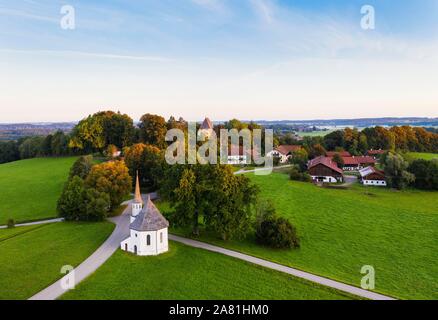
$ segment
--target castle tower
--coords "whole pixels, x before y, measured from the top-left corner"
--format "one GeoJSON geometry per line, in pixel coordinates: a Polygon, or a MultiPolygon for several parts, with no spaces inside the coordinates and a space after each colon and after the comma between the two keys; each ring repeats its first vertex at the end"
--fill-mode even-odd
{"type": "Polygon", "coordinates": [[[141,196],[139,180],[138,172],[137,170],[136,182],[135,191],[135,195],[134,199],[132,203],[132,209],[130,221],[132,223],[141,211],[142,211],[143,207],[143,201],[141,196]]]}

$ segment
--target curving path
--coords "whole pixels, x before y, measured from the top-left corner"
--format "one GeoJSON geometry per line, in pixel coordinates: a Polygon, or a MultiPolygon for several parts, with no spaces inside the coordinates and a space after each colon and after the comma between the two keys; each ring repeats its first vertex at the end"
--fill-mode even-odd
{"type": "MultiPolygon", "coordinates": [[[[34,225],[47,224],[51,223],[60,222],[64,221],[64,218],[53,218],[55,219],[41,220],[32,222],[16,224],[15,227],[30,226],[34,225]]],[[[0,229],[6,229],[7,227],[7,225],[2,225],[1,227],[0,225],[0,229]]]]}
{"type": "Polygon", "coordinates": [[[364,298],[374,300],[395,300],[394,298],[373,292],[366,290],[340,282],[319,276],[306,272],[269,261],[235,251],[212,245],[202,242],[173,235],[169,235],[170,240],[182,243],[189,246],[199,248],[229,256],[255,264],[271,269],[289,274],[294,276],[300,278],[345,292],[364,298]]]}
{"type": "MultiPolygon", "coordinates": [[[[206,243],[169,234],[169,240],[175,241],[189,246],[206,250],[226,255],[261,266],[288,274],[300,278],[345,292],[360,297],[373,300],[395,300],[394,298],[366,290],[340,282],[306,272],[252,256],[206,243]]],[[[108,219],[116,224],[116,228],[109,238],[88,258],[75,269],[75,286],[94,272],[105,262],[109,259],[112,255],[120,246],[120,242],[126,238],[129,234],[130,214],[131,210],[129,205],[121,216],[108,219]]],[[[50,286],[30,298],[30,300],[55,300],[68,291],[62,288],[61,284],[67,275],[50,286]]],[[[156,198],[156,194],[151,194],[151,198],[156,198]]],[[[129,204],[129,201],[124,204],[129,204]]]]}
{"type": "MultiPolygon", "coordinates": [[[[130,214],[130,206],[120,216],[108,219],[116,224],[116,228],[107,240],[88,258],[77,267],[74,270],[75,286],[99,268],[106,260],[110,258],[115,251],[120,247],[120,242],[126,238],[129,234],[130,214]]],[[[29,300],[55,300],[68,291],[61,286],[62,282],[63,284],[69,275],[67,275],[62,278],[53,284],[30,298],[29,300]]]]}

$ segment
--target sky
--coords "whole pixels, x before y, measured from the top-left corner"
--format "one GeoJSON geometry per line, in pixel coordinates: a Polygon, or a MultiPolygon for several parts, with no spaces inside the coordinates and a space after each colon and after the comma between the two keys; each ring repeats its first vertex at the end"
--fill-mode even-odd
{"type": "Polygon", "coordinates": [[[282,120],[417,116],[438,117],[438,0],[289,0],[67,0],[0,0],[0,123],[25,122],[77,121],[99,110],[118,110],[129,115],[136,121],[144,113],[160,114],[166,118],[172,115],[190,120],[201,120],[206,116],[218,121],[233,118],[249,120],[282,120]],[[365,30],[361,28],[361,7],[370,4],[375,10],[375,29],[365,30]],[[61,28],[61,7],[71,5],[75,11],[75,26],[74,30],[61,28]]]}

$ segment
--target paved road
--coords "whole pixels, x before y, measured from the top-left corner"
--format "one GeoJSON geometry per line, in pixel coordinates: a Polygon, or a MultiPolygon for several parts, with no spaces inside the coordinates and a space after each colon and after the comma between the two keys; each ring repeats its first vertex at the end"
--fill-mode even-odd
{"type": "MultiPolygon", "coordinates": [[[[121,216],[108,219],[116,224],[116,228],[108,239],[87,259],[76,268],[75,269],[75,286],[99,268],[106,260],[110,258],[115,251],[119,248],[122,240],[126,239],[129,235],[130,212],[130,208],[129,206],[121,216]]],[[[62,288],[61,284],[67,276],[64,277],[42,291],[30,298],[30,300],[55,300],[63,294],[67,292],[68,290],[62,288]]]]}
{"type": "MultiPolygon", "coordinates": [[[[26,223],[16,224],[15,227],[29,226],[34,225],[46,224],[50,223],[61,222],[65,220],[62,218],[57,218],[55,219],[51,219],[38,221],[26,223]]],[[[0,229],[5,229],[8,227],[5,225],[1,226],[0,225],[0,229]]]]}
{"type": "Polygon", "coordinates": [[[356,183],[357,181],[358,183],[358,177],[353,175],[349,175],[348,174],[344,175],[344,177],[345,181],[343,185],[342,183],[342,186],[347,186],[347,187],[352,185],[356,183]]]}
{"type": "Polygon", "coordinates": [[[395,300],[394,298],[369,291],[353,286],[336,281],[299,270],[268,261],[244,254],[231,250],[201,242],[173,235],[169,235],[169,239],[193,247],[199,248],[229,256],[268,268],[282,272],[326,286],[364,298],[374,300],[395,300]]]}
{"type": "Polygon", "coordinates": [[[271,168],[267,168],[261,167],[263,168],[258,168],[250,170],[246,170],[242,169],[238,171],[237,171],[233,174],[237,175],[249,173],[253,173],[257,172],[266,171],[273,170],[271,171],[279,170],[284,168],[288,168],[294,166],[292,165],[284,165],[280,166],[271,168]]]}

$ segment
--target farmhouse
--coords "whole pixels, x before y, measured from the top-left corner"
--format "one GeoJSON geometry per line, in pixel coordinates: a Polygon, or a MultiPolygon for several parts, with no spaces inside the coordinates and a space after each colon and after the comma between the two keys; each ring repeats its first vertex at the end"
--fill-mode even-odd
{"type": "Polygon", "coordinates": [[[164,218],[148,196],[146,203],[144,205],[140,192],[139,179],[137,174],[135,193],[135,196],[131,206],[132,211],[131,214],[130,235],[128,238],[121,242],[121,249],[125,251],[133,253],[140,256],[157,255],[168,251],[168,221],[164,218]]]}
{"type": "Polygon", "coordinates": [[[246,150],[245,150],[243,146],[231,145],[231,146],[228,150],[228,154],[227,163],[230,165],[240,165],[251,164],[251,154],[254,158],[256,155],[256,151],[246,150]]]}
{"type": "Polygon", "coordinates": [[[361,183],[365,185],[380,186],[385,186],[387,185],[384,172],[378,170],[374,167],[370,166],[360,170],[359,172],[361,177],[360,178],[361,183]]]}
{"type": "Polygon", "coordinates": [[[357,171],[362,169],[368,166],[374,166],[376,162],[376,161],[373,157],[367,156],[351,156],[349,157],[342,157],[343,161],[344,161],[344,165],[342,169],[345,171],[357,171]]]}
{"type": "Polygon", "coordinates": [[[386,150],[378,149],[380,150],[374,150],[372,149],[367,151],[367,155],[374,158],[375,160],[379,159],[382,155],[386,153],[386,150]]]}
{"type": "Polygon", "coordinates": [[[292,156],[294,154],[292,153],[301,149],[301,145],[281,145],[276,148],[267,154],[268,157],[273,157],[280,158],[280,163],[286,163],[292,156]]]}
{"type": "Polygon", "coordinates": [[[308,166],[308,170],[314,182],[319,182],[334,183],[343,181],[343,171],[338,167],[336,163],[332,161],[329,157],[320,156],[316,158],[309,161],[308,166]]]}

